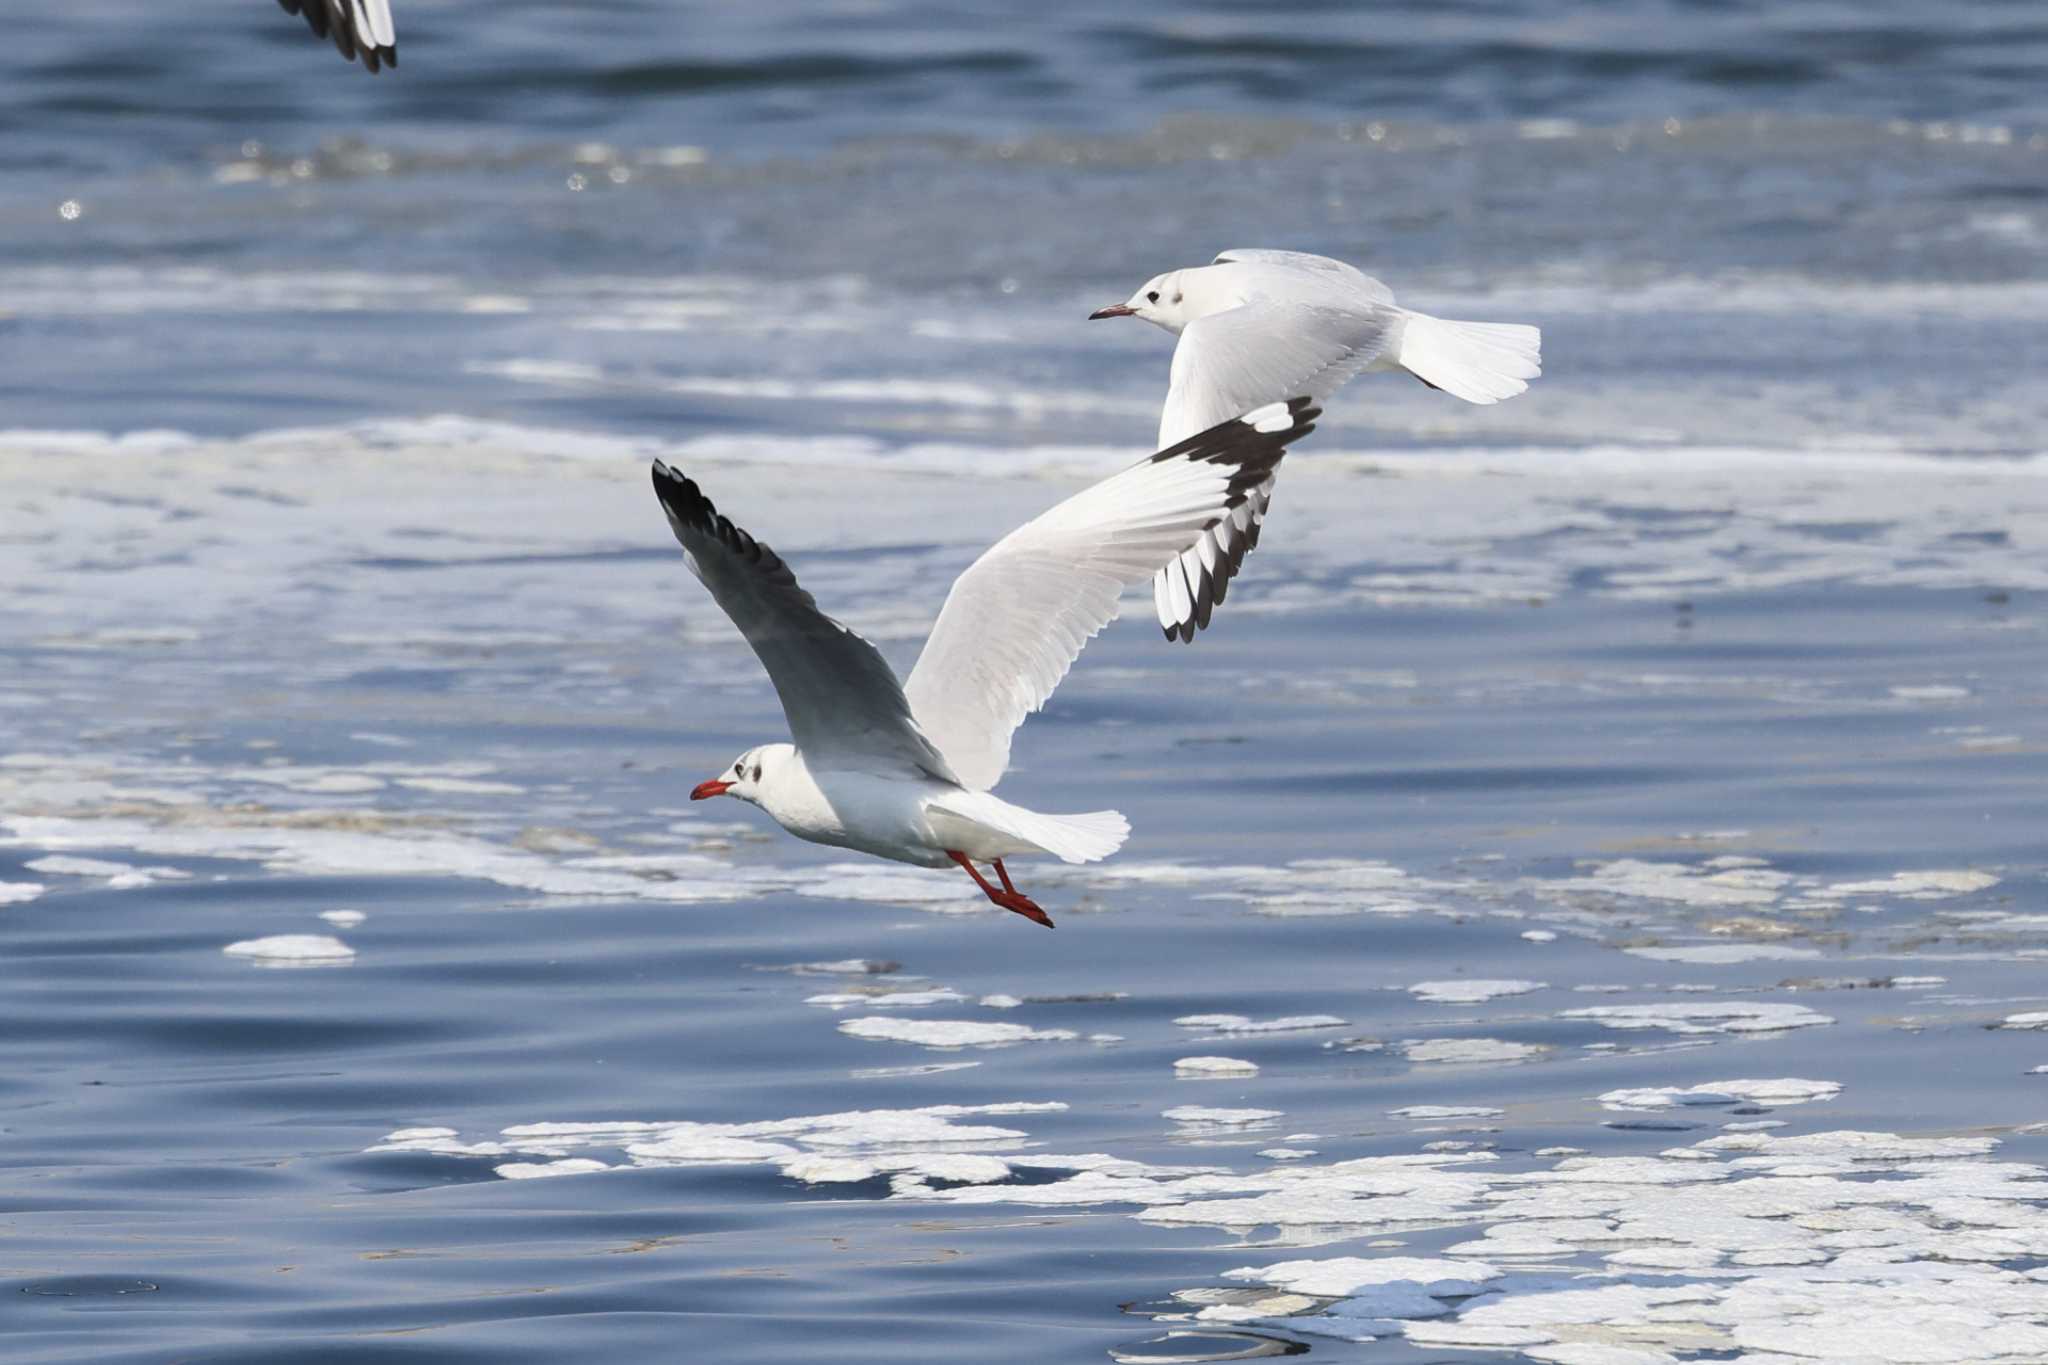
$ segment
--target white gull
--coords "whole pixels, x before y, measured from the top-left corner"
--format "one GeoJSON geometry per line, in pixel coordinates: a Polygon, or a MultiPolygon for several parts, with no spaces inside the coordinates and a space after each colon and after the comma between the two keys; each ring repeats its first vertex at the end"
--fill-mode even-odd
{"type": "Polygon", "coordinates": [[[1088,488],[1004,537],[957,578],[910,677],[901,684],[874,645],[821,611],[778,555],[719,513],[692,480],[656,460],[653,483],[691,569],[745,637],[770,675],[795,742],[755,746],[691,793],[694,800],[727,794],[757,805],[796,837],[928,868],[959,864],[993,903],[1051,927],[1051,918],[1011,883],[1003,858],[1042,852],[1076,864],[1105,858],[1123,844],[1130,826],[1115,810],[1052,816],[1005,802],[990,792],[1008,766],[1012,732],[1047,700],[1088,640],[1116,616],[1119,595],[1186,551],[1271,478],[1288,445],[1311,430],[1317,411],[1299,398],[1226,419],[1088,488]],[[993,887],[973,864],[990,861],[1002,885],[993,887]]]}
{"type": "MultiPolygon", "coordinates": [[[[1218,255],[1211,265],[1170,271],[1147,282],[1124,303],[1098,309],[1090,318],[1139,317],[1178,336],[1157,442],[1163,447],[1260,405],[1301,393],[1320,403],[1353,376],[1364,371],[1404,370],[1425,384],[1476,404],[1491,404],[1521,393],[1540,372],[1540,329],[1525,325],[1450,321],[1399,307],[1387,285],[1338,260],[1299,252],[1233,248],[1218,255]]],[[[1274,487],[1269,479],[1230,517],[1153,577],[1157,618],[1168,637],[1188,641],[1207,624],[1246,555],[1256,544],[1274,487]]]]}

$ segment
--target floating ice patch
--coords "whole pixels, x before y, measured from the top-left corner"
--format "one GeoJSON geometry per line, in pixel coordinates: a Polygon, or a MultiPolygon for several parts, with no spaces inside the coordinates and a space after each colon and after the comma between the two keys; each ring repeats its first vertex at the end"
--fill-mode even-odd
{"type": "Polygon", "coordinates": [[[997,993],[982,996],[977,1002],[982,1008],[1001,1009],[1008,1009],[1021,1007],[1025,1001],[1013,995],[997,993]]]}
{"type": "Polygon", "coordinates": [[[0,882],[0,905],[22,903],[40,896],[45,892],[44,884],[29,882],[0,882]]]}
{"type": "MultiPolygon", "coordinates": [[[[633,1168],[772,1164],[790,1177],[812,1183],[851,1183],[889,1175],[899,1193],[930,1192],[926,1182],[986,1182],[1006,1179],[1011,1173],[1010,1160],[990,1153],[1021,1147],[1027,1135],[1013,1128],[959,1122],[964,1118],[1060,1112],[1067,1106],[1054,1102],[1011,1102],[972,1106],[945,1105],[905,1110],[864,1110],[742,1124],[632,1121],[534,1123],[504,1128],[495,1139],[464,1141],[452,1128],[401,1128],[367,1151],[427,1153],[455,1157],[523,1157],[494,1165],[494,1174],[513,1179],[633,1168]],[[617,1163],[577,1153],[594,1150],[616,1154],[617,1163]]],[[[1117,1165],[1109,1158],[1075,1158],[1075,1168],[1117,1165]]]]}
{"type": "Polygon", "coordinates": [[[1530,1060],[1551,1050],[1547,1045],[1519,1043],[1501,1039],[1465,1039],[1404,1040],[1399,1046],[1404,1056],[1413,1063],[1451,1065],[1511,1064],[1530,1060]]]}
{"type": "Polygon", "coordinates": [[[1997,1027],[2010,1030],[2033,1030],[2048,1029],[2048,1011],[2034,1011],[2017,1013],[2006,1016],[1997,1027]]]}
{"type": "Polygon", "coordinates": [[[1944,701],[1965,699],[1971,695],[1969,689],[1955,685],[1929,684],[1925,685],[1893,685],[1888,690],[1892,697],[1904,700],[1944,701]]]}
{"type": "Polygon", "coordinates": [[[504,1163],[494,1167],[494,1172],[503,1178],[515,1180],[601,1172],[612,1168],[606,1162],[586,1158],[566,1158],[555,1161],[533,1163],[527,1162],[504,1163]]]}
{"type": "Polygon", "coordinates": [[[1228,1014],[1201,1014],[1177,1017],[1172,1022],[1184,1028],[1228,1034],[1246,1034],[1301,1031],[1344,1026],[1347,1021],[1331,1015],[1311,1015],[1289,1016],[1265,1020],[1254,1020],[1242,1015],[1228,1014]]]}
{"type": "Polygon", "coordinates": [[[1193,1105],[1181,1105],[1162,1111],[1162,1116],[1178,1124],[1217,1128],[1241,1128],[1270,1125],[1271,1121],[1283,1116],[1283,1111],[1254,1108],[1224,1108],[1193,1105]]]}
{"type": "Polygon", "coordinates": [[[1071,1041],[1080,1037],[1075,1031],[1063,1029],[1035,1029],[1026,1025],[1000,1022],[961,1020],[919,1020],[878,1017],[865,1017],[842,1021],[838,1026],[840,1032],[855,1038],[908,1043],[934,1048],[997,1047],[1036,1041],[1071,1041]]]}
{"type": "Polygon", "coordinates": [[[1418,1121],[1489,1118],[1501,1116],[1504,1112],[1502,1108],[1483,1106],[1460,1106],[1419,1104],[1386,1111],[1389,1117],[1418,1121]]]}
{"type": "Polygon", "coordinates": [[[1784,1003],[1731,1002],[1669,1002],[1656,1004],[1595,1006],[1563,1011],[1560,1018],[1592,1020],[1607,1028],[1621,1030],[1657,1029],[1686,1035],[1765,1033],[1832,1024],[1835,1019],[1799,1005],[1784,1003]]]}
{"type": "Polygon", "coordinates": [[[1194,1078],[1243,1078],[1259,1074],[1259,1065],[1247,1060],[1217,1056],[1194,1056],[1177,1059],[1172,1065],[1176,1076],[1194,1078]]]}
{"type": "Polygon", "coordinates": [[[886,1008],[912,1008],[965,1002],[967,997],[956,991],[941,988],[926,990],[891,990],[871,992],[837,992],[814,995],[804,999],[806,1004],[834,1009],[862,1006],[886,1008]]]}
{"type": "Polygon", "coordinates": [[[352,909],[336,909],[320,912],[318,917],[324,921],[344,929],[356,927],[365,921],[366,916],[364,912],[352,909]]]}
{"type": "Polygon", "coordinates": [[[1948,899],[1973,893],[1999,884],[2000,879],[1992,874],[1970,870],[1928,870],[1896,873],[1884,879],[1836,883],[1808,893],[1817,898],[1840,899],[1851,897],[1874,896],[1914,900],[1948,899]]]}
{"type": "Polygon", "coordinates": [[[1548,943],[1556,941],[1558,935],[1555,931],[1540,929],[1524,930],[1520,935],[1521,939],[1534,943],[1548,943]]]}
{"type": "Polygon", "coordinates": [[[1274,1161],[1289,1161],[1307,1159],[1318,1154],[1314,1149],[1275,1147],[1260,1150],[1256,1155],[1274,1161]]]}
{"type": "Polygon", "coordinates": [[[287,934],[233,942],[222,949],[225,954],[265,966],[306,966],[337,965],[354,959],[355,951],[339,939],[327,935],[287,934]]]}
{"type": "Polygon", "coordinates": [[[1787,1106],[1834,1099],[1842,1091],[1840,1083],[1789,1078],[1771,1079],[1740,1079],[1705,1083],[1688,1087],[1622,1089],[1605,1092],[1597,1098],[1609,1110],[1647,1111],[1682,1106],[1713,1106],[1746,1102],[1771,1106],[1787,1106]]]}
{"type": "Polygon", "coordinates": [[[1805,960],[1823,956],[1818,949],[1771,943],[1724,942],[1720,943],[1659,947],[1628,947],[1623,950],[1632,955],[1652,960],[1704,965],[1728,965],[1767,960],[1805,960]]]}
{"type": "Polygon", "coordinates": [[[1532,893],[1544,899],[1570,905],[1586,897],[1643,899],[1706,907],[1759,907],[1774,904],[1784,886],[1793,881],[1791,874],[1753,867],[1723,868],[1625,859],[1595,864],[1587,875],[1572,878],[1532,880],[1526,884],[1532,893]]]}
{"type": "Polygon", "coordinates": [[[1478,1004],[1492,999],[1527,994],[1546,988],[1547,983],[1512,979],[1455,979],[1422,982],[1409,986],[1408,991],[1424,1002],[1448,1004],[1478,1004]]]}

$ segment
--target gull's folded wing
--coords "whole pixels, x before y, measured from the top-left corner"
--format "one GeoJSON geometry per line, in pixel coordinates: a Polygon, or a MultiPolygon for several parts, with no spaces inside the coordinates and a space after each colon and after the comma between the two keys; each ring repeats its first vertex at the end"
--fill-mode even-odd
{"type": "Polygon", "coordinates": [[[366,69],[374,73],[383,65],[396,66],[395,28],[389,0],[278,0],[287,13],[302,15],[316,36],[331,39],[346,60],[360,60],[366,69]]]}
{"type": "Polygon", "coordinates": [[[1089,639],[1115,617],[1120,594],[1181,554],[1244,505],[1247,495],[1269,479],[1289,444],[1311,430],[1317,412],[1304,398],[1224,421],[1086,489],[1011,533],[980,557],[955,583],[904,690],[920,726],[945,755],[963,786],[982,791],[994,785],[1007,766],[1012,734],[1024,717],[1044,704],[1089,639]]]}
{"type": "Polygon", "coordinates": [[[658,460],[653,464],[653,485],[691,569],[738,628],[766,669],[779,697],[795,744],[814,768],[828,768],[842,761],[851,766],[914,769],[951,781],[948,762],[920,730],[899,681],[873,644],[821,611],[780,557],[718,512],[693,481],[658,460]]]}

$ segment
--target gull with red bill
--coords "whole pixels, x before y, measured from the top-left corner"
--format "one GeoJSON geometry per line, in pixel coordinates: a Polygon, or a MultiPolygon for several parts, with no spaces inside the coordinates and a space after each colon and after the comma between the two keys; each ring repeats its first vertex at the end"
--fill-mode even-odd
{"type": "Polygon", "coordinates": [[[727,795],[757,805],[798,838],[929,868],[962,867],[993,903],[1052,928],[1047,912],[1014,886],[1003,859],[1037,853],[1080,864],[1105,858],[1124,844],[1130,825],[1118,811],[1049,815],[1001,800],[991,791],[1008,766],[1012,735],[1026,716],[1042,707],[1087,642],[1116,616],[1119,596],[1189,549],[1271,477],[1289,444],[1311,431],[1318,410],[1297,398],[1264,406],[1185,438],[1060,503],[997,542],[955,581],[914,669],[901,684],[874,645],[821,611],[780,557],[716,510],[694,481],[658,460],[653,464],[653,484],[689,566],[757,654],[778,694],[794,742],[759,745],[691,792],[693,800],[727,795]],[[976,863],[989,862],[1001,885],[991,884],[976,863]]]}
{"type": "MultiPolygon", "coordinates": [[[[1256,406],[1300,393],[1319,403],[1361,371],[1403,370],[1426,385],[1478,405],[1492,404],[1521,393],[1540,372],[1541,332],[1534,326],[1445,320],[1400,307],[1388,287],[1345,263],[1327,257],[1282,250],[1230,249],[1206,266],[1176,270],[1152,278],[1125,302],[1095,310],[1090,319],[1138,317],[1178,336],[1158,437],[1161,447],[1256,406]]],[[[1270,480],[1197,545],[1162,567],[1153,579],[1156,615],[1168,638],[1189,642],[1207,625],[1248,552],[1255,546],[1274,491],[1270,480]]]]}

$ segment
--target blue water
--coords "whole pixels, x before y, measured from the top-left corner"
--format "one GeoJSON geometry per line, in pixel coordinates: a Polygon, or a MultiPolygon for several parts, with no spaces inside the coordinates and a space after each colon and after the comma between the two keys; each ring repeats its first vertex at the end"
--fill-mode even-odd
{"type": "MultiPolygon", "coordinates": [[[[1343,1298],[1193,1322],[1228,1271],[1307,1257],[1438,1256],[1496,1223],[1511,1194],[1393,1225],[1152,1217],[1260,1176],[1469,1143],[1503,1182],[1710,1141],[1731,1121],[2000,1143],[1934,1172],[1980,1202],[1918,1228],[1904,1262],[1972,1268],[1951,1305],[2048,1331],[2024,1278],[2048,1247],[2014,1221],[1972,1241],[1993,1162],[2042,1164],[2046,1050],[2018,1017],[2044,1008],[2043,726],[2048,120],[2037,75],[2048,31],[2029,4],[1263,6],[507,5],[397,0],[401,68],[368,76],[262,0],[224,0],[182,25],[140,0],[80,0],[10,26],[0,79],[0,901],[0,1327],[10,1361],[1157,1360],[1300,1351],[1327,1360],[1549,1359],[1438,1346],[1398,1325],[1368,1346],[1310,1322],[1343,1298]],[[1051,934],[956,895],[944,875],[851,862],[686,791],[783,725],[758,668],[684,571],[644,485],[648,454],[674,459],[903,666],[955,573],[1007,527],[1146,449],[1165,378],[1165,337],[1084,317],[1154,272],[1234,245],[1298,246],[1354,258],[1430,311],[1543,325],[1546,375],[1523,397],[1482,411],[1386,378],[1359,381],[1290,461],[1270,535],[1197,645],[1167,648],[1139,612],[1101,636],[1019,742],[1004,794],[1037,807],[1123,809],[1133,842],[1100,869],[1014,868],[1060,924],[1051,934]],[[1623,1112],[1600,1095],[1750,1077],[1839,1082],[1834,1100],[1623,1112]],[[1575,1009],[1708,1004],[1818,1012],[1799,1028],[1621,1031],[1575,1009]],[[543,1123],[733,1124],[798,1156],[633,1151],[658,1130],[507,1134],[543,1123]],[[1056,1035],[1005,1047],[930,1047],[841,1028],[858,1019],[1018,1025],[1056,1035]],[[350,957],[290,968],[222,950],[283,934],[337,938],[350,957]],[[1015,1136],[887,1138],[907,1110],[1062,1104],[946,1119],[1015,1136]],[[1133,1165],[1122,1197],[1040,1199],[1090,1153],[1133,1165]],[[1431,1003],[1409,987],[1468,977],[1530,986],[1467,1007],[1431,1003]],[[1175,1022],[1215,1014],[1342,1022],[1260,1034],[1175,1022]],[[1183,1105],[1280,1111],[1221,1130],[1166,1117],[1183,1105]],[[955,993],[933,1004],[806,1003],[888,987],[955,993]],[[916,1174],[968,1154],[1010,1163],[1001,1178],[916,1174]],[[1256,1076],[1177,1078],[1196,1055],[1255,1062],[1256,1076]],[[881,1110],[854,1138],[778,1121],[881,1110]],[[1502,1110],[1438,1124],[1390,1113],[1417,1104],[1502,1110]],[[1214,1167],[1209,1195],[1169,1189],[1162,1167],[1214,1167]],[[1490,1046],[1462,1065],[1431,1059],[1445,1040],[1490,1046]]],[[[1711,1336],[1619,1339],[1685,1362],[1789,1348],[1767,1311],[1730,1308],[1711,1336]]],[[[1711,1276],[1629,1270],[1594,1243],[1539,1269],[1665,1289],[1794,1273],[1728,1260],[1711,1276]]],[[[1540,1299],[1532,1269],[1471,1302],[1540,1299]]],[[[1816,1241],[1844,1283],[1884,1273],[1816,1241]]]]}

